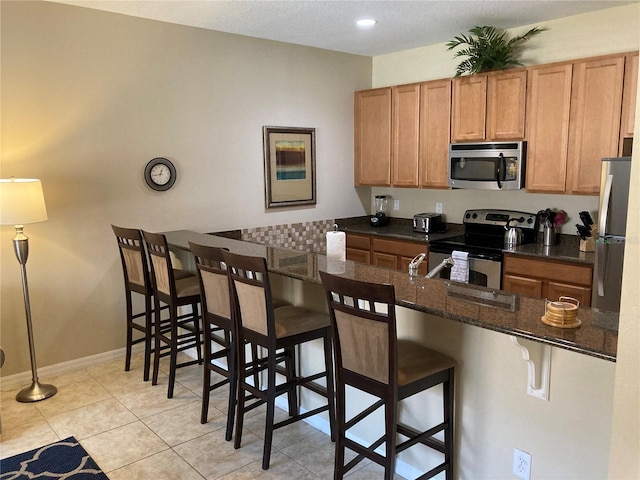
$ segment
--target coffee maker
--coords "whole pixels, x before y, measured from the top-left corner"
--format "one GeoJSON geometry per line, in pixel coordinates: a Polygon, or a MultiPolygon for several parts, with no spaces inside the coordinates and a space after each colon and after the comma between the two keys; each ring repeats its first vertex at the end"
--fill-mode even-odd
{"type": "Polygon", "coordinates": [[[370,217],[370,222],[371,226],[376,227],[380,227],[388,225],[389,219],[386,214],[387,210],[387,206],[388,200],[386,195],[375,195],[375,203],[376,213],[370,217]]]}

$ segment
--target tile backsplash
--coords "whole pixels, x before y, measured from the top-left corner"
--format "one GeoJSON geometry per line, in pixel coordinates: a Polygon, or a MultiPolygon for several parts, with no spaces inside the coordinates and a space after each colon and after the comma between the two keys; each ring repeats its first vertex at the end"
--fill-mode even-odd
{"type": "Polygon", "coordinates": [[[323,253],[326,251],[326,233],[333,230],[334,223],[333,219],[290,224],[285,224],[263,227],[255,227],[241,230],[241,240],[272,246],[294,249],[308,252],[323,253]]]}

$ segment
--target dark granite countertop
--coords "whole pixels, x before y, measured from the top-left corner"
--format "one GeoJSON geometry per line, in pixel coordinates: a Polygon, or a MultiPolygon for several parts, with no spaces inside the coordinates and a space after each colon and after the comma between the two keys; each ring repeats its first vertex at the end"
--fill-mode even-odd
{"type": "Polygon", "coordinates": [[[327,261],[327,256],[273,247],[185,230],[165,233],[169,244],[174,248],[189,250],[189,241],[206,245],[224,247],[241,254],[265,257],[270,271],[281,275],[320,284],[319,271],[326,271],[369,282],[390,283],[395,286],[397,305],[471,325],[518,337],[525,338],[579,353],[611,361],[616,360],[617,342],[618,314],[582,307],[578,309],[578,317],[582,323],[578,328],[566,329],[548,326],[540,321],[545,311],[545,301],[541,299],[443,280],[410,276],[406,273],[354,262],[327,261]]]}
{"type": "Polygon", "coordinates": [[[334,220],[340,231],[372,235],[416,242],[422,242],[427,243],[431,241],[463,234],[465,230],[461,224],[445,224],[447,230],[443,233],[433,233],[427,234],[413,232],[413,226],[412,219],[390,218],[389,225],[382,227],[372,227],[370,224],[370,216],[363,216],[338,219],[334,220]]]}
{"type": "MultiPolygon", "coordinates": [[[[369,221],[369,216],[335,219],[339,229],[348,232],[365,234],[417,242],[427,242],[464,234],[464,227],[462,224],[446,223],[446,233],[423,234],[413,232],[411,219],[391,218],[389,225],[382,227],[371,227],[369,221]]],[[[593,265],[595,256],[593,252],[580,252],[580,238],[575,235],[558,235],[557,245],[544,247],[541,232],[538,237],[538,242],[504,250],[504,252],[519,255],[535,257],[551,260],[565,261],[593,265]]]]}

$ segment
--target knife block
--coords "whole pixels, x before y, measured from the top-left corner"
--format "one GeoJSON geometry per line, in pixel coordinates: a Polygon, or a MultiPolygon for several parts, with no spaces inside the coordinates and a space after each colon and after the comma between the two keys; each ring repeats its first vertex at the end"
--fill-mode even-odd
{"type": "Polygon", "coordinates": [[[584,240],[580,240],[580,251],[587,252],[595,252],[595,239],[597,235],[598,226],[595,224],[592,225],[590,230],[591,236],[584,240]]]}

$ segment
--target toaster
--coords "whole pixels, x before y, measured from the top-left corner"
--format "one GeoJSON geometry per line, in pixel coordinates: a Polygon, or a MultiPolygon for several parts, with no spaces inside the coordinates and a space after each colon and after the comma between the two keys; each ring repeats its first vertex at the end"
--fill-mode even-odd
{"type": "Polygon", "coordinates": [[[430,233],[441,233],[445,231],[445,225],[442,219],[442,215],[434,213],[420,213],[413,216],[413,232],[430,233]]]}

